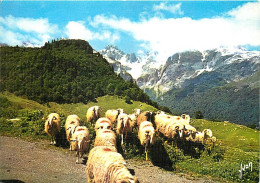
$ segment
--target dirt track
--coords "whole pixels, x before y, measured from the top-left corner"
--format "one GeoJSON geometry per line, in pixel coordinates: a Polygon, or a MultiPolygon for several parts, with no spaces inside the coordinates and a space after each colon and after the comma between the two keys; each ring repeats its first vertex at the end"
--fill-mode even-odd
{"type": "MultiPolygon", "coordinates": [[[[67,149],[63,150],[52,147],[45,141],[35,142],[28,142],[17,138],[0,136],[0,182],[35,183],[49,183],[53,182],[58,183],[87,182],[85,171],[86,164],[75,164],[75,157],[73,152],[71,155],[67,149]]],[[[127,166],[132,174],[135,174],[141,182],[152,183],[156,183],[189,182],[212,182],[209,180],[189,180],[183,177],[180,177],[170,172],[162,170],[148,162],[138,162],[131,160],[127,162],[127,166]]]]}

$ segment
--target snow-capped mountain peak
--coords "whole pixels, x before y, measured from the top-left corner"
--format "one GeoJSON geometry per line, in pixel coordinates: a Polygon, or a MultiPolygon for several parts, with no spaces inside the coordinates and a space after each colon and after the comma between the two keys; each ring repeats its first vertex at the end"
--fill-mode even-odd
{"type": "Polygon", "coordinates": [[[108,46],[104,49],[99,51],[108,61],[111,64],[116,62],[119,64],[120,62],[120,71],[114,67],[114,70],[118,73],[122,70],[128,72],[135,79],[139,78],[143,73],[149,72],[151,68],[154,68],[157,62],[155,61],[154,57],[157,53],[144,53],[137,56],[135,53],[126,54],[121,50],[118,47],[111,45],[108,46]]]}

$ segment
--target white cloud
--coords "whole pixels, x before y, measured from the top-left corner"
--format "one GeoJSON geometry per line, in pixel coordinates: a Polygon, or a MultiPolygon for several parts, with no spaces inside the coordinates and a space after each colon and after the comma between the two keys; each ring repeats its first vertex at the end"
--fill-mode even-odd
{"type": "Polygon", "coordinates": [[[70,21],[66,26],[65,34],[71,39],[83,39],[88,41],[93,40],[109,40],[113,43],[121,38],[116,34],[113,34],[109,31],[104,31],[101,33],[96,32],[92,31],[85,26],[85,22],[81,21],[76,22],[74,21],[70,21]]]}
{"type": "MultiPolygon", "coordinates": [[[[164,60],[169,56],[176,52],[195,49],[202,50],[215,48],[221,46],[230,46],[247,45],[260,46],[260,16],[258,11],[260,8],[260,2],[250,2],[227,13],[228,17],[218,17],[195,20],[186,17],[182,18],[169,18],[155,17],[148,19],[143,19],[138,22],[133,22],[126,18],[118,18],[114,16],[108,17],[101,15],[97,15],[93,20],[92,25],[104,27],[109,27],[118,31],[126,32],[133,36],[138,41],[144,42],[143,46],[148,47],[153,51],[158,51],[158,55],[159,59],[164,60]]],[[[162,8],[167,5],[162,5],[161,10],[162,8]]]]}
{"type": "Polygon", "coordinates": [[[2,42],[12,45],[20,45],[24,42],[30,41],[33,44],[38,46],[42,45],[49,40],[52,36],[58,32],[58,26],[54,24],[50,24],[48,20],[49,19],[43,18],[37,19],[27,18],[8,16],[6,17],[0,17],[0,24],[1,28],[0,30],[2,33],[0,37],[2,42]]]}
{"type": "Polygon", "coordinates": [[[181,3],[176,4],[172,5],[168,5],[170,4],[163,2],[158,5],[154,5],[153,9],[156,11],[168,11],[174,14],[184,15],[182,14],[184,13],[181,9],[181,3]]]}

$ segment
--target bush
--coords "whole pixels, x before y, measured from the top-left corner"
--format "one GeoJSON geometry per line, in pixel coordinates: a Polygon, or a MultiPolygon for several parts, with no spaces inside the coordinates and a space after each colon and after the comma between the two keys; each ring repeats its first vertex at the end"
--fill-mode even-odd
{"type": "Polygon", "coordinates": [[[197,119],[203,119],[203,115],[201,111],[196,111],[194,116],[196,120],[197,119]]]}

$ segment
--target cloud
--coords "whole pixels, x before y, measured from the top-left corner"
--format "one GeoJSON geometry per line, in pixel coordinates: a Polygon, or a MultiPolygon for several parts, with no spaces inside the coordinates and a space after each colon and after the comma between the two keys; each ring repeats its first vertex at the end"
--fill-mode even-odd
{"type": "Polygon", "coordinates": [[[163,2],[158,5],[154,5],[153,9],[155,10],[153,11],[168,11],[174,14],[176,14],[183,15],[184,13],[181,9],[181,3],[179,3],[174,5],[170,5],[167,3],[163,2]]]}
{"type": "Polygon", "coordinates": [[[22,45],[23,43],[28,41],[33,44],[38,46],[42,45],[46,42],[58,32],[58,26],[54,24],[50,24],[48,20],[49,19],[43,18],[36,19],[28,18],[8,16],[4,17],[0,17],[0,31],[5,33],[0,35],[0,40],[3,42],[12,45],[22,45]]]}
{"type": "Polygon", "coordinates": [[[71,39],[82,39],[90,41],[93,40],[109,40],[113,43],[121,38],[116,34],[113,34],[109,31],[102,31],[102,33],[92,31],[85,26],[85,22],[83,21],[74,22],[76,21],[70,21],[66,26],[65,34],[71,39]]]}
{"type": "MultiPolygon", "coordinates": [[[[226,16],[221,17],[207,18],[195,20],[188,17],[178,18],[172,18],[154,17],[147,19],[142,19],[138,21],[132,21],[126,18],[119,18],[115,16],[107,17],[103,15],[98,15],[93,18],[92,25],[103,27],[108,27],[120,31],[125,32],[132,36],[135,40],[143,42],[143,45],[148,49],[158,52],[158,59],[165,60],[174,53],[187,50],[193,50],[195,49],[199,50],[212,49],[221,46],[230,46],[247,45],[260,46],[260,24],[259,17],[260,2],[251,2],[227,12],[226,16]]],[[[156,9],[162,9],[167,5],[162,5],[156,9]]]]}

